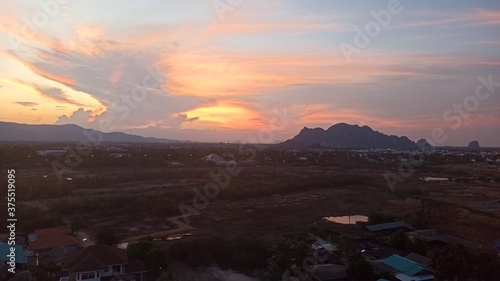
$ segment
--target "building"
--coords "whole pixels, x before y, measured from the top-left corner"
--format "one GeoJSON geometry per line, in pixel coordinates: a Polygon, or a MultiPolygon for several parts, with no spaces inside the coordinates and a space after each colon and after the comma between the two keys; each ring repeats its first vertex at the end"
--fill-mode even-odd
{"type": "Polygon", "coordinates": [[[418,238],[428,242],[433,248],[441,247],[448,245],[454,245],[461,244],[466,248],[470,250],[478,250],[482,248],[481,244],[454,236],[445,234],[440,234],[434,229],[427,229],[425,230],[417,230],[408,233],[409,237],[413,239],[418,238]]]}
{"type": "Polygon", "coordinates": [[[406,258],[398,255],[393,255],[383,260],[383,263],[392,269],[392,273],[396,279],[403,281],[420,281],[433,280],[434,278],[431,269],[425,268],[417,263],[406,258]]]}
{"type": "Polygon", "coordinates": [[[410,260],[425,268],[430,268],[432,264],[432,259],[422,255],[414,253],[411,253],[403,257],[410,260]]]}
{"type": "Polygon", "coordinates": [[[93,245],[80,250],[69,255],[63,267],[63,272],[59,281],[110,281],[114,280],[139,281],[145,281],[147,272],[145,265],[142,262],[128,259],[126,250],[120,249],[115,247],[104,245],[93,245]]]}
{"type": "Polygon", "coordinates": [[[386,231],[391,230],[405,229],[410,230],[415,230],[412,226],[407,223],[403,221],[399,221],[397,222],[392,222],[366,226],[367,229],[372,232],[386,231]]]}
{"type": "Polygon", "coordinates": [[[29,243],[27,249],[29,254],[30,264],[35,265],[43,264],[50,261],[60,263],[72,252],[76,251],[79,245],[79,241],[73,236],[70,228],[66,226],[60,226],[58,227],[48,228],[42,229],[38,229],[33,233],[28,236],[29,243]]]}
{"type": "Polygon", "coordinates": [[[208,155],[202,158],[202,160],[203,160],[216,163],[216,164],[220,162],[224,161],[224,158],[216,154],[211,154],[209,155],[208,155]]]}
{"type": "Polygon", "coordinates": [[[60,150],[38,150],[37,153],[40,156],[62,156],[67,154],[67,150],[63,149],[58,149],[60,150]]]}

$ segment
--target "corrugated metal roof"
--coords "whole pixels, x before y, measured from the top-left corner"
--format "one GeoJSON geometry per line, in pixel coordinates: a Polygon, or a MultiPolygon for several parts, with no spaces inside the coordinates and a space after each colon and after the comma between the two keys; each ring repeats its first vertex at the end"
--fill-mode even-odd
{"type": "Polygon", "coordinates": [[[429,266],[432,262],[432,259],[428,258],[429,257],[423,256],[415,253],[411,253],[407,255],[404,257],[416,263],[421,266],[425,267],[429,266]]]}
{"type": "Polygon", "coordinates": [[[408,224],[404,221],[399,221],[397,222],[384,223],[382,224],[370,225],[366,226],[367,229],[371,231],[379,231],[391,229],[402,228],[407,228],[411,230],[415,229],[410,225],[408,224]]]}
{"type": "Polygon", "coordinates": [[[408,276],[413,276],[425,269],[414,262],[398,255],[393,255],[383,260],[384,263],[392,267],[402,273],[408,276]]]}

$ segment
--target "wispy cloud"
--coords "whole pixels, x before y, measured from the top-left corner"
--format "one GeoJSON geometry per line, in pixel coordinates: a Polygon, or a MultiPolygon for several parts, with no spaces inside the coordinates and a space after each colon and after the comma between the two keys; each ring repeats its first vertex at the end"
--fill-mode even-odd
{"type": "Polygon", "coordinates": [[[17,101],[19,102],[15,102],[13,103],[18,104],[23,106],[30,107],[37,106],[38,104],[39,103],[31,102],[27,102],[17,101]]]}

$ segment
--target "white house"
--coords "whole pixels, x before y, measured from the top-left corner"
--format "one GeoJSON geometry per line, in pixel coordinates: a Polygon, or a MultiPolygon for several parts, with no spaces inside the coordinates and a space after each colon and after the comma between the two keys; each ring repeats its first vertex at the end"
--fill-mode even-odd
{"type": "Polygon", "coordinates": [[[147,272],[145,265],[138,261],[128,259],[126,250],[120,249],[115,247],[104,245],[93,245],[71,254],[67,259],[63,268],[63,276],[58,281],[95,281],[108,280],[112,277],[117,280],[126,280],[143,281],[144,277],[147,272]]]}

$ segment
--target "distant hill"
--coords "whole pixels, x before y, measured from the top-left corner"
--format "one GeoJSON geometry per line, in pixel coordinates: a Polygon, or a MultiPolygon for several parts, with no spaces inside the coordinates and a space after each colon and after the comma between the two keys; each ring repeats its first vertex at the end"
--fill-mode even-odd
{"type": "Polygon", "coordinates": [[[378,148],[387,149],[410,150],[418,150],[419,148],[415,143],[406,137],[390,136],[373,130],[367,126],[361,127],[357,125],[351,125],[343,123],[339,123],[330,127],[326,130],[319,128],[310,129],[310,128],[303,128],[298,135],[291,139],[284,142],[280,145],[288,147],[298,147],[315,146],[337,148],[357,148],[361,149],[378,148]]]}
{"type": "Polygon", "coordinates": [[[417,146],[419,146],[421,150],[426,151],[431,151],[435,148],[425,139],[421,139],[416,142],[417,146]]]}
{"type": "Polygon", "coordinates": [[[158,138],[144,137],[136,135],[127,134],[122,132],[116,132],[106,133],[95,130],[82,128],[81,126],[71,124],[67,125],[32,125],[7,122],[0,122],[0,141],[46,141],[69,142],[77,142],[88,139],[83,133],[85,130],[88,134],[99,133],[103,136],[102,142],[138,143],[143,142],[178,142],[180,141],[158,138]]]}
{"type": "Polygon", "coordinates": [[[468,148],[472,150],[479,150],[481,149],[480,145],[478,141],[472,141],[468,144],[468,148]]]}

